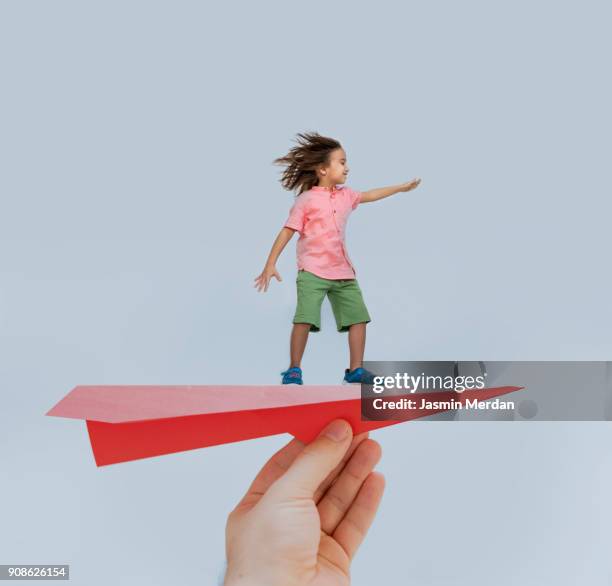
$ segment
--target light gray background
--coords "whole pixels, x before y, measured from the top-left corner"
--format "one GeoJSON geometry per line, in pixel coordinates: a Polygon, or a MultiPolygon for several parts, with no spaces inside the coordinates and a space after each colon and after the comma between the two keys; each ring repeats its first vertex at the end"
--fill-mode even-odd
{"type": "MultiPolygon", "coordinates": [[[[610,162],[609,5],[603,2],[466,2],[286,3],[282,2],[3,2],[0,6],[1,111],[0,318],[1,328],[0,563],[70,563],[74,585],[214,584],[222,564],[224,520],[264,461],[290,438],[282,436],[96,469],[83,422],[42,416],[76,384],[275,384],[287,364],[290,323],[295,303],[295,239],[277,264],[284,280],[260,295],[252,287],[293,200],[277,181],[281,171],[270,162],[287,151],[297,131],[312,130],[340,138],[349,156],[351,187],[363,190],[423,177],[418,190],[357,208],[350,221],[347,242],[371,314],[366,357],[373,360],[604,360],[612,358],[610,291],[610,162]]],[[[610,585],[612,467],[609,423],[418,423],[395,426],[372,434],[384,446],[380,468],[389,483],[379,514],[353,566],[354,584],[486,585],[610,585]]],[[[303,365],[307,384],[338,383],[347,364],[346,336],[336,333],[327,301],[321,333],[312,336],[303,365]]]]}

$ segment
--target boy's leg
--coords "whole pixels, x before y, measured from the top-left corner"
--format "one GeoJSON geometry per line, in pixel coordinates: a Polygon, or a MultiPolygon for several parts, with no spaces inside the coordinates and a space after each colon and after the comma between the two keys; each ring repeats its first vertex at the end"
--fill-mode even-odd
{"type": "Polygon", "coordinates": [[[289,368],[296,367],[301,367],[301,362],[307,342],[309,332],[311,328],[311,324],[307,323],[294,323],[291,335],[290,344],[290,364],[289,368]]]}
{"type": "Polygon", "coordinates": [[[329,292],[329,296],[337,326],[339,332],[348,331],[350,359],[350,371],[362,366],[365,348],[366,330],[366,325],[371,319],[363,299],[362,292],[356,279],[342,280],[336,282],[329,292]]]}
{"type": "Polygon", "coordinates": [[[293,320],[293,326],[290,343],[290,368],[300,366],[310,330],[316,332],[320,331],[320,322],[321,306],[329,288],[331,282],[304,270],[300,270],[296,279],[297,295],[297,305],[293,320]]]}
{"type": "Polygon", "coordinates": [[[365,345],[366,331],[366,322],[356,323],[349,326],[348,332],[348,336],[350,356],[350,371],[363,366],[363,361],[365,345]]]}

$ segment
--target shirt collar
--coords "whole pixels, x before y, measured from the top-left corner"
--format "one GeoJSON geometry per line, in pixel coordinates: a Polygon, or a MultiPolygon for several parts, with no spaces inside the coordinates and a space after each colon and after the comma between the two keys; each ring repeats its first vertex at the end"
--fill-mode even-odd
{"type": "Polygon", "coordinates": [[[321,186],[314,186],[311,188],[312,190],[329,192],[333,191],[337,191],[343,188],[343,185],[338,185],[338,184],[332,189],[331,189],[321,186]]]}

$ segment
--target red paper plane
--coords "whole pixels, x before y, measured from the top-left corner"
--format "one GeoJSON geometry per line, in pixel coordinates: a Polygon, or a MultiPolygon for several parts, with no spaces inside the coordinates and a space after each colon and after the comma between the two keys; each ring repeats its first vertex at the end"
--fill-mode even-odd
{"type": "MultiPolygon", "coordinates": [[[[100,466],[283,433],[289,433],[303,442],[312,441],[331,420],[339,418],[347,420],[356,434],[395,424],[401,420],[367,421],[361,417],[361,390],[359,385],[334,386],[290,385],[258,386],[249,385],[179,386],[77,386],[49,411],[46,415],[86,420],[87,427],[96,464],[100,466]]],[[[417,394],[419,398],[425,397],[437,401],[453,399],[463,403],[468,399],[484,400],[516,391],[523,387],[505,387],[456,392],[450,391],[417,394]]],[[[406,413],[402,421],[424,417],[447,409],[423,411],[416,410],[406,413]]]]}

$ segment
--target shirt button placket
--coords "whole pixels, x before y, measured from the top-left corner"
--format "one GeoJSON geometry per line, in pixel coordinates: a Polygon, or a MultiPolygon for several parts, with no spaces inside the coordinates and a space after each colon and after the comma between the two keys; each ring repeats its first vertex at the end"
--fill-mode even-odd
{"type": "Polygon", "coordinates": [[[337,224],[336,217],[336,210],[334,206],[334,204],[331,200],[334,199],[334,192],[332,191],[330,195],[330,200],[330,204],[332,208],[332,216],[334,220],[334,223],[336,227],[338,233],[340,233],[340,231],[337,224]]]}

